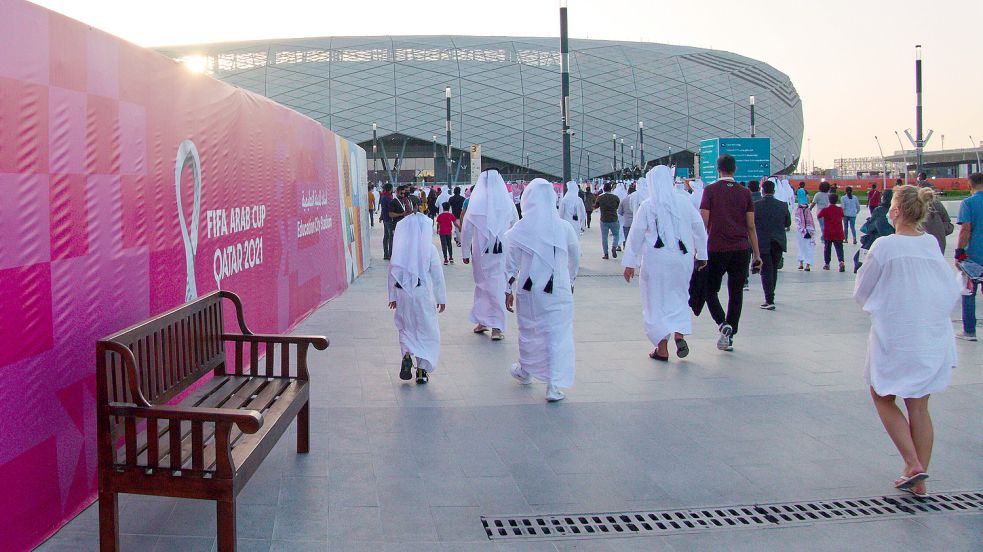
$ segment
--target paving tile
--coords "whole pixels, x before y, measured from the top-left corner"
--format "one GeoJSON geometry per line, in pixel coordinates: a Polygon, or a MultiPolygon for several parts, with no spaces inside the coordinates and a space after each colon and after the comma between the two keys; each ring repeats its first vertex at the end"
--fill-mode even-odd
{"type": "MultiPolygon", "coordinates": [[[[448,267],[449,309],[440,317],[444,355],[429,387],[401,384],[397,377],[399,351],[390,313],[378,299],[385,286],[386,265],[379,260],[348,291],[311,315],[295,331],[329,335],[333,347],[312,357],[312,451],[296,455],[294,426],[282,437],[238,497],[240,550],[270,552],[497,552],[745,550],[978,550],[983,516],[942,514],[904,519],[645,537],[516,542],[489,541],[481,528],[480,515],[647,510],[894,494],[890,485],[902,463],[873,410],[862,374],[868,319],[851,301],[852,274],[781,271],[776,312],[747,308],[733,354],[715,350],[715,326],[706,314],[694,320],[690,357],[656,366],[646,355],[652,349],[643,332],[637,288],[619,281],[620,264],[597,259],[597,229],[584,235],[584,272],[598,276],[578,279],[574,323],[579,373],[566,401],[548,406],[543,400],[544,386],[517,386],[506,371],[518,354],[514,323],[501,344],[468,333],[472,283],[470,267],[448,267]]],[[[960,365],[949,388],[932,399],[936,436],[930,483],[931,490],[983,489],[978,416],[983,404],[983,358],[971,344],[959,343],[960,365]]],[[[121,495],[122,550],[214,549],[214,502],[121,495]]],[[[40,551],[97,550],[98,512],[94,504],[41,546],[40,551]]],[[[746,302],[757,300],[761,285],[754,279],[746,302]]],[[[377,247],[381,231],[371,235],[377,247]]]]}

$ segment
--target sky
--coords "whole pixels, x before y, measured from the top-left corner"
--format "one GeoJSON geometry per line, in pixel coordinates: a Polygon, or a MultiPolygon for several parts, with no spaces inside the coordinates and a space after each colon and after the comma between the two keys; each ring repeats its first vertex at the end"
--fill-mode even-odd
{"type": "MultiPolygon", "coordinates": [[[[924,127],[935,131],[927,150],[970,147],[970,135],[983,142],[983,35],[978,27],[983,19],[983,0],[936,0],[930,3],[908,0],[702,0],[695,2],[640,0],[568,0],[570,37],[655,42],[726,50],[768,63],[790,76],[802,99],[805,122],[802,162],[829,168],[838,157],[879,156],[874,136],[879,136],[886,155],[901,149],[894,132],[915,127],[914,46],[923,45],[924,127]]],[[[370,0],[366,2],[295,0],[38,0],[34,2],[143,46],[151,46],[313,36],[400,35],[454,34],[508,36],[559,36],[558,0],[499,0],[481,3],[464,0],[370,0]]]]}

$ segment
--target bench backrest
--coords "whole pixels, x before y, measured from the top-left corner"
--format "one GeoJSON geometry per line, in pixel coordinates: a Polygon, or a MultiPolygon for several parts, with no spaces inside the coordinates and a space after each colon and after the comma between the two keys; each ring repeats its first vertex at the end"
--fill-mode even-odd
{"type": "Polygon", "coordinates": [[[222,298],[229,293],[216,291],[100,340],[97,346],[97,380],[100,403],[115,402],[160,404],[168,401],[186,389],[207,373],[225,365],[225,352],[222,338],[223,330],[222,298]],[[132,353],[133,371],[127,370],[126,348],[132,353]],[[130,381],[130,375],[135,375],[136,383],[130,381]],[[134,389],[139,390],[139,396],[134,396],[134,389]]]}

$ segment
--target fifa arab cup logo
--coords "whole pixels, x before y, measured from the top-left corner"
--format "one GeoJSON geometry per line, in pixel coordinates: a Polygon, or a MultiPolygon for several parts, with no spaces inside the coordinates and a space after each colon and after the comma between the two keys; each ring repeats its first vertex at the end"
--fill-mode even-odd
{"type": "Polygon", "coordinates": [[[175,171],[175,185],[178,216],[185,252],[186,264],[186,289],[185,302],[192,301],[198,297],[195,276],[195,257],[198,246],[198,236],[201,207],[201,196],[202,186],[200,158],[196,148],[192,141],[184,140],[180,145],[177,152],[175,171]],[[193,206],[191,214],[190,225],[186,224],[182,202],[181,180],[184,169],[190,166],[193,179],[193,206]]]}

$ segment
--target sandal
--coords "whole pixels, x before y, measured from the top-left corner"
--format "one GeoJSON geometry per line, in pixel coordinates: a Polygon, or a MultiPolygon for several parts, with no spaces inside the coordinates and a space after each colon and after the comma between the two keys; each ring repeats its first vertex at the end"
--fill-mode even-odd
{"type": "Polygon", "coordinates": [[[677,349],[677,356],[680,358],[685,358],[689,353],[689,348],[687,343],[684,338],[676,339],[675,341],[677,349]]]}
{"type": "Polygon", "coordinates": [[[658,355],[656,351],[653,351],[653,352],[649,354],[649,357],[655,360],[662,362],[668,362],[669,360],[669,356],[661,357],[663,356],[658,355]]]}
{"type": "Polygon", "coordinates": [[[901,490],[908,490],[920,481],[926,480],[929,476],[926,472],[921,472],[910,476],[901,476],[895,483],[895,488],[901,490]]]}

